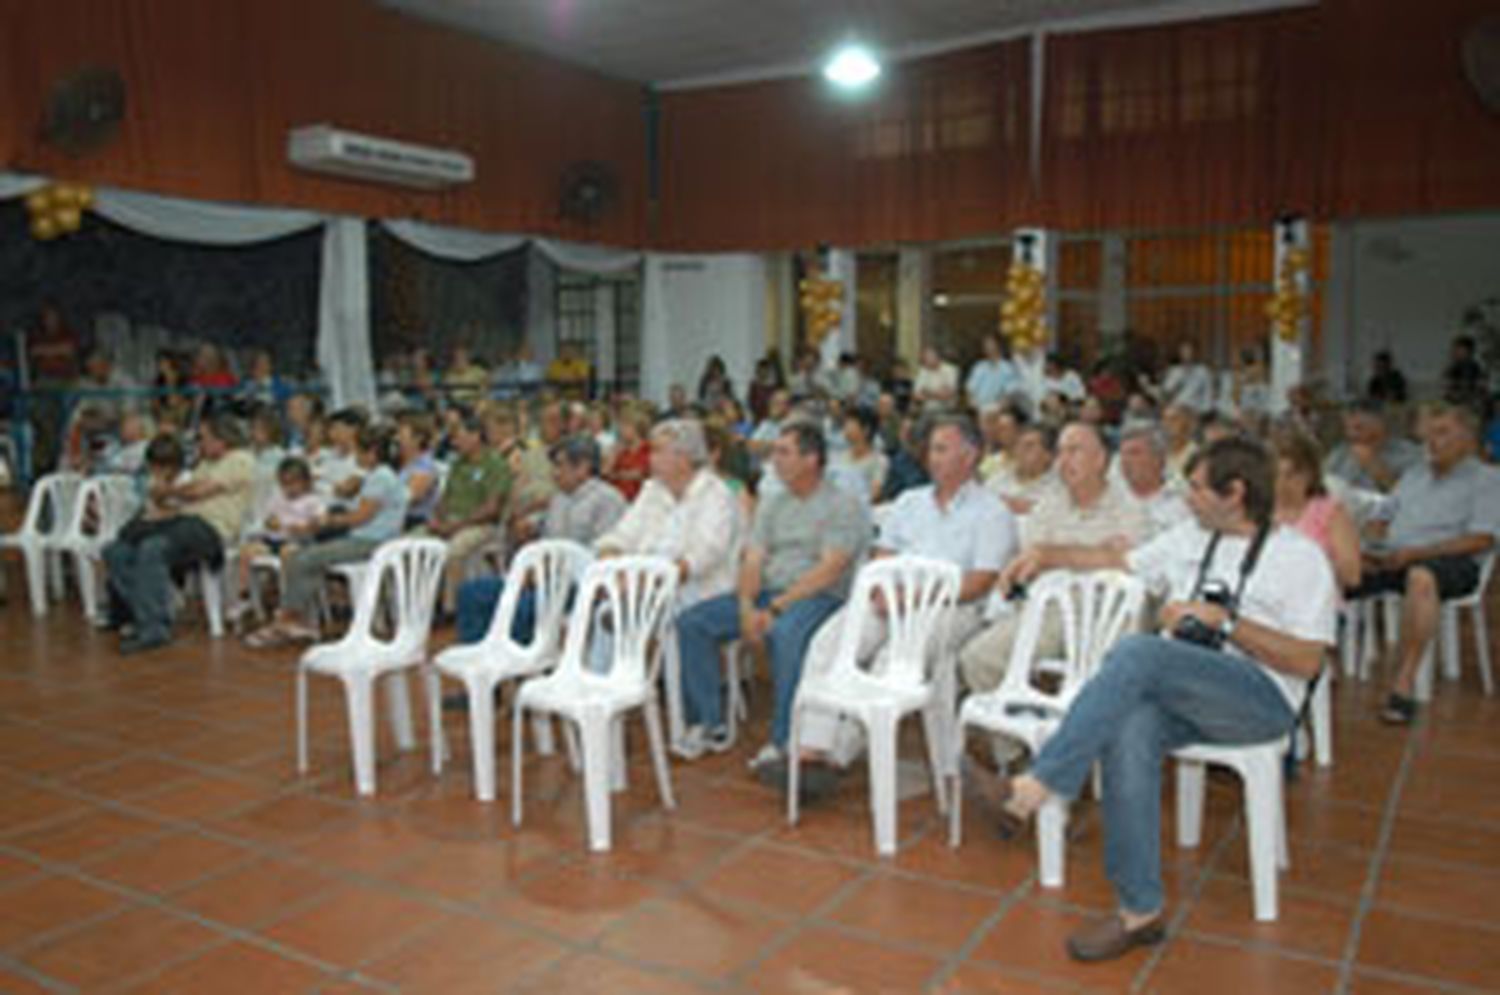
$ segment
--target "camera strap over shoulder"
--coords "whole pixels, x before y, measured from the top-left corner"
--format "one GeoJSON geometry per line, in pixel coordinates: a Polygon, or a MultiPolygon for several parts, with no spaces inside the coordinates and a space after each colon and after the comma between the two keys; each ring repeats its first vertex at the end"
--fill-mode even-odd
{"type": "MultiPolygon", "coordinates": [[[[1241,599],[1250,576],[1257,565],[1272,526],[1262,524],[1257,529],[1240,563],[1238,578],[1231,602],[1228,606],[1231,617],[1237,617],[1241,599]]],[[[1216,530],[1212,535],[1198,566],[1190,600],[1197,600],[1201,595],[1211,566],[1223,533],[1216,530]]]]}

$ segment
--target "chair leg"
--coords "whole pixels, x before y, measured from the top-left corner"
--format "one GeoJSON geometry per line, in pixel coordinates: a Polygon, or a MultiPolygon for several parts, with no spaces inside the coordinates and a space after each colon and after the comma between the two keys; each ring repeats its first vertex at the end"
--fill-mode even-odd
{"type": "Polygon", "coordinates": [[[305,669],[298,665],[295,684],[295,698],[297,745],[297,767],[299,775],[304,775],[309,771],[308,728],[308,691],[307,687],[308,675],[305,669]]]}
{"type": "Polygon", "coordinates": [[[869,759],[870,800],[877,852],[882,856],[893,856],[896,851],[897,829],[896,774],[896,719],[894,715],[877,713],[866,717],[869,759]]]}
{"type": "Polygon", "coordinates": [[[1483,691],[1486,696],[1492,696],[1494,692],[1494,680],[1491,667],[1491,657],[1483,602],[1472,606],[1471,618],[1476,648],[1476,653],[1483,691]]]}
{"type": "Polygon", "coordinates": [[[1239,772],[1243,780],[1245,822],[1247,829],[1255,920],[1263,922],[1276,921],[1278,914],[1278,874],[1280,834],[1277,824],[1281,816],[1280,768],[1271,751],[1267,751],[1265,756],[1247,757],[1244,767],[1239,772]]]}
{"type": "Polygon", "coordinates": [[[1460,678],[1460,652],[1458,608],[1448,605],[1442,605],[1440,611],[1441,658],[1444,679],[1457,682],[1460,678]]]}
{"type": "Polygon", "coordinates": [[[1039,868],[1039,881],[1042,887],[1051,888],[1064,887],[1066,826],[1069,812],[1068,803],[1060,798],[1050,798],[1038,809],[1036,826],[1039,868]]]}
{"type": "Polygon", "coordinates": [[[555,755],[556,749],[553,720],[549,717],[540,714],[534,717],[532,724],[533,742],[538,754],[545,757],[555,755]]]}
{"type": "Polygon", "coordinates": [[[1178,760],[1176,765],[1177,795],[1177,830],[1179,847],[1187,849],[1197,848],[1201,840],[1205,783],[1205,765],[1195,761],[1178,760]]]}
{"type": "Polygon", "coordinates": [[[675,799],[671,783],[660,705],[658,700],[653,696],[647,700],[644,708],[646,725],[651,753],[659,793],[664,807],[670,810],[676,808],[675,799]]]}
{"type": "Polygon", "coordinates": [[[75,569],[85,620],[91,623],[95,622],[99,615],[99,604],[100,598],[98,573],[93,559],[87,552],[79,551],[74,554],[75,569]]]}
{"type": "Polygon", "coordinates": [[[1331,693],[1331,681],[1332,675],[1329,671],[1319,680],[1311,702],[1311,720],[1315,761],[1318,767],[1329,767],[1333,765],[1333,739],[1331,693]]]}
{"type": "Polygon", "coordinates": [[[963,787],[962,773],[963,765],[963,751],[966,729],[960,721],[956,721],[950,746],[951,768],[950,766],[951,788],[948,799],[949,831],[949,846],[955,848],[961,844],[963,787]]]}
{"type": "Polygon", "coordinates": [[[376,786],[375,743],[373,707],[374,686],[373,680],[367,676],[344,677],[350,740],[357,792],[361,797],[374,795],[376,786]]]}
{"type": "Polygon", "coordinates": [[[44,555],[44,560],[46,564],[47,586],[51,600],[60,602],[65,596],[64,557],[60,552],[48,551],[44,555]]]}
{"type": "Polygon", "coordinates": [[[436,776],[442,773],[447,754],[446,737],[442,719],[442,703],[441,674],[435,666],[425,666],[423,675],[428,711],[429,753],[432,774],[436,776]]]}
{"type": "Polygon", "coordinates": [[[522,775],[524,744],[524,708],[519,688],[517,689],[512,718],[512,824],[519,827],[522,820],[522,775]]]}
{"type": "Polygon", "coordinates": [[[212,571],[206,567],[201,567],[198,573],[203,604],[211,637],[217,639],[222,638],[224,634],[224,610],[223,599],[224,577],[223,573],[212,571]]]}
{"type": "Polygon", "coordinates": [[[946,814],[950,803],[947,793],[947,763],[951,751],[948,745],[950,733],[939,710],[939,700],[935,697],[932,703],[921,712],[936,805],[940,814],[946,814]]]}
{"type": "Polygon", "coordinates": [[[415,749],[416,744],[408,681],[405,670],[399,670],[386,675],[389,720],[399,750],[405,753],[415,749]]]}
{"type": "Polygon", "coordinates": [[[612,721],[602,716],[583,717],[580,723],[582,744],[586,817],[590,849],[598,853],[611,849],[611,802],[610,781],[612,761],[611,757],[612,721]]]}
{"type": "Polygon", "coordinates": [[[800,794],[801,725],[803,711],[799,703],[794,700],[790,721],[786,751],[787,775],[787,819],[789,825],[796,825],[800,816],[799,798],[800,794]]]}
{"type": "Polygon", "coordinates": [[[668,739],[674,750],[683,745],[685,734],[684,707],[682,698],[681,657],[674,626],[668,626],[662,669],[666,701],[668,739]]]}
{"type": "Polygon", "coordinates": [[[625,719],[625,713],[619,713],[610,722],[611,741],[610,760],[610,784],[612,792],[622,792],[628,789],[628,758],[625,719]]]}
{"type": "Polygon", "coordinates": [[[475,797],[482,802],[493,802],[496,795],[495,726],[493,689],[486,681],[470,680],[467,684],[471,749],[475,797]]]}
{"type": "Polygon", "coordinates": [[[44,617],[48,611],[47,570],[45,552],[38,547],[22,545],[21,550],[27,578],[27,589],[33,616],[44,617]]]}

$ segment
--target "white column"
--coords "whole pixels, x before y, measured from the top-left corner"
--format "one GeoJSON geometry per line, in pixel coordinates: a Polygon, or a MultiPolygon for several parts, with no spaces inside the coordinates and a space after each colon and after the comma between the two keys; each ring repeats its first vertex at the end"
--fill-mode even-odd
{"type": "Polygon", "coordinates": [[[930,250],[923,248],[900,248],[898,259],[898,278],[896,313],[897,355],[903,358],[915,368],[929,321],[931,302],[931,261],[930,250]]]}
{"type": "MultiPolygon", "coordinates": [[[[1299,325],[1297,338],[1291,342],[1283,341],[1272,325],[1270,336],[1271,376],[1271,392],[1270,407],[1272,414],[1279,414],[1287,410],[1287,390],[1303,381],[1304,353],[1307,345],[1310,317],[1304,316],[1299,325]]],[[[1285,255],[1295,249],[1310,250],[1310,233],[1307,221],[1301,217],[1277,222],[1274,229],[1274,262],[1273,279],[1279,277],[1285,255]]],[[[1310,293],[1310,274],[1305,270],[1297,279],[1300,292],[1305,295],[1310,293]]]]}

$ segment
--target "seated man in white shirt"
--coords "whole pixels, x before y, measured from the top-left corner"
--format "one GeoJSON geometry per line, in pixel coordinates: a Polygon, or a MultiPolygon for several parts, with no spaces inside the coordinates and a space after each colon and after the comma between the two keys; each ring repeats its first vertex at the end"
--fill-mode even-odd
{"type": "MultiPolygon", "coordinates": [[[[905,491],[887,512],[875,544],[874,557],[908,554],[955,562],[963,572],[956,607],[943,621],[932,656],[944,659],[981,626],[981,602],[1017,548],[1015,519],[1002,503],[978,483],[975,474],[982,442],[972,420],[962,415],[936,415],[929,430],[926,459],[933,483],[905,491]]],[[[833,754],[837,739],[844,744],[836,760],[844,764],[857,747],[858,727],[841,725],[834,716],[814,712],[804,717],[801,736],[804,759],[801,791],[810,798],[823,797],[836,786],[835,767],[823,762],[833,754]]],[[[824,673],[834,664],[847,606],[825,620],[810,643],[803,673],[824,673]]],[[[872,616],[859,636],[858,659],[879,668],[884,664],[879,652],[886,639],[885,620],[872,616]]],[[[757,768],[761,781],[780,787],[786,784],[787,765],[784,760],[757,768]]]]}
{"type": "Polygon", "coordinates": [[[1003,807],[1003,825],[1012,832],[1051,797],[1075,798],[1097,764],[1102,774],[1106,872],[1118,897],[1118,909],[1075,932],[1067,941],[1068,954],[1080,961],[1108,960],[1164,939],[1166,919],[1161,869],[1161,778],[1164,760],[1174,750],[1192,744],[1246,745],[1273,742],[1291,732],[1308,688],[1335,636],[1337,587],[1327,558],[1316,544],[1292,528],[1274,525],[1275,460],[1259,442],[1239,438],[1212,443],[1190,468],[1188,501],[1195,517],[1131,553],[1106,547],[1054,556],[1051,565],[1077,570],[1129,569],[1170,599],[1161,613],[1162,635],[1127,635],[1109,651],[1027,773],[998,785],[976,774],[992,803],[1003,807]]]}

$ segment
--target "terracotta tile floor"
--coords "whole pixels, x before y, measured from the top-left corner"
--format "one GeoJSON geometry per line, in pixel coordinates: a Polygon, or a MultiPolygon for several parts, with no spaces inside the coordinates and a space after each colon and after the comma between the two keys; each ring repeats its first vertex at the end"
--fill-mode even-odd
{"type": "Polygon", "coordinates": [[[506,807],[470,800],[463,715],[448,716],[454,757],[442,776],[431,776],[424,752],[400,756],[382,731],[379,795],[372,801],[352,796],[342,705],[328,681],[313,692],[313,773],[299,778],[292,759],[292,654],[254,654],[231,640],[215,644],[193,623],[169,651],[123,661],[108,637],[86,629],[71,601],[37,623],[24,610],[17,568],[8,563],[11,598],[0,617],[0,992],[266,993],[399,992],[1186,992],[1472,992],[1500,990],[1500,703],[1482,698],[1471,670],[1459,687],[1445,682],[1424,726],[1409,734],[1374,723],[1378,689],[1347,682],[1337,690],[1337,767],[1304,773],[1289,789],[1294,868],[1283,877],[1281,922],[1253,923],[1236,788],[1212,778],[1203,847],[1165,852],[1174,933],[1165,947],[1099,968],[1070,964],[1060,944],[1073,925],[1112,900],[1100,867],[1100,827],[1087,810],[1069,853],[1069,885],[1055,892],[1037,888],[1032,845],[998,842],[971,805],[964,846],[954,851],[927,795],[902,804],[900,854],[884,862],[873,855],[860,775],[831,804],[805,811],[801,827],[785,827],[779,800],[744,773],[754,735],[732,755],[673,768],[680,809],[661,810],[637,740],[631,790],[615,799],[615,852],[586,854],[577,781],[556,758],[528,762],[526,824],[512,829],[506,807]]]}

